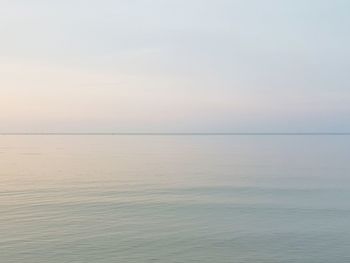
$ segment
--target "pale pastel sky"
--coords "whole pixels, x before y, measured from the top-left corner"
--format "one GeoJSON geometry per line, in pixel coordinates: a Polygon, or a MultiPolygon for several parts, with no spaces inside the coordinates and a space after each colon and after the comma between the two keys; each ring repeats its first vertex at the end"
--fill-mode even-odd
{"type": "Polygon", "coordinates": [[[0,0],[0,132],[213,132],[345,132],[350,130],[350,1],[345,0],[69,0],[0,0]]]}

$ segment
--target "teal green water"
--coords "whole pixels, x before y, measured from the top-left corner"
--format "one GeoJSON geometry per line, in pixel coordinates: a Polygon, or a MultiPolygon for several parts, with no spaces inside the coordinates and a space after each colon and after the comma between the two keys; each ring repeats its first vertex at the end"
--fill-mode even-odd
{"type": "Polygon", "coordinates": [[[271,263],[339,263],[350,262],[350,136],[51,136],[0,136],[0,263],[90,263],[124,262],[141,263],[155,262],[184,263],[190,262],[271,263]]]}

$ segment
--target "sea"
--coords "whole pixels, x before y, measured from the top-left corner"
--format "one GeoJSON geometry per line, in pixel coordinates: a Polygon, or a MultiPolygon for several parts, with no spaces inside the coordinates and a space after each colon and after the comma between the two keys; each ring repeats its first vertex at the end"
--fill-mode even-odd
{"type": "Polygon", "coordinates": [[[350,262],[350,136],[331,135],[170,135],[53,135],[0,135],[0,263],[189,263],[193,262],[210,263],[343,263],[350,262]]]}

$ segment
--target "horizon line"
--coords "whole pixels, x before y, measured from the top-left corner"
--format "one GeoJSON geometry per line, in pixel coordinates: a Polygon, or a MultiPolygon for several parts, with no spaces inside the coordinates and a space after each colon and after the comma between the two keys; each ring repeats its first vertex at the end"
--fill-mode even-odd
{"type": "Polygon", "coordinates": [[[245,135],[350,135],[350,132],[0,132],[0,135],[111,135],[118,135],[123,136],[132,135],[136,136],[147,135],[161,136],[162,135],[174,135],[172,136],[179,135],[186,136],[195,135],[212,136],[245,135]]]}

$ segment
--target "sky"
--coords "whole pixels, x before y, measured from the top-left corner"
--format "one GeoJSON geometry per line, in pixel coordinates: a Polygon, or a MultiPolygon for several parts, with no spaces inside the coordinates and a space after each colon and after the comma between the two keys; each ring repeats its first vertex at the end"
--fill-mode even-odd
{"type": "Polygon", "coordinates": [[[350,1],[345,0],[95,0],[0,0],[0,132],[350,132],[350,1]]]}

